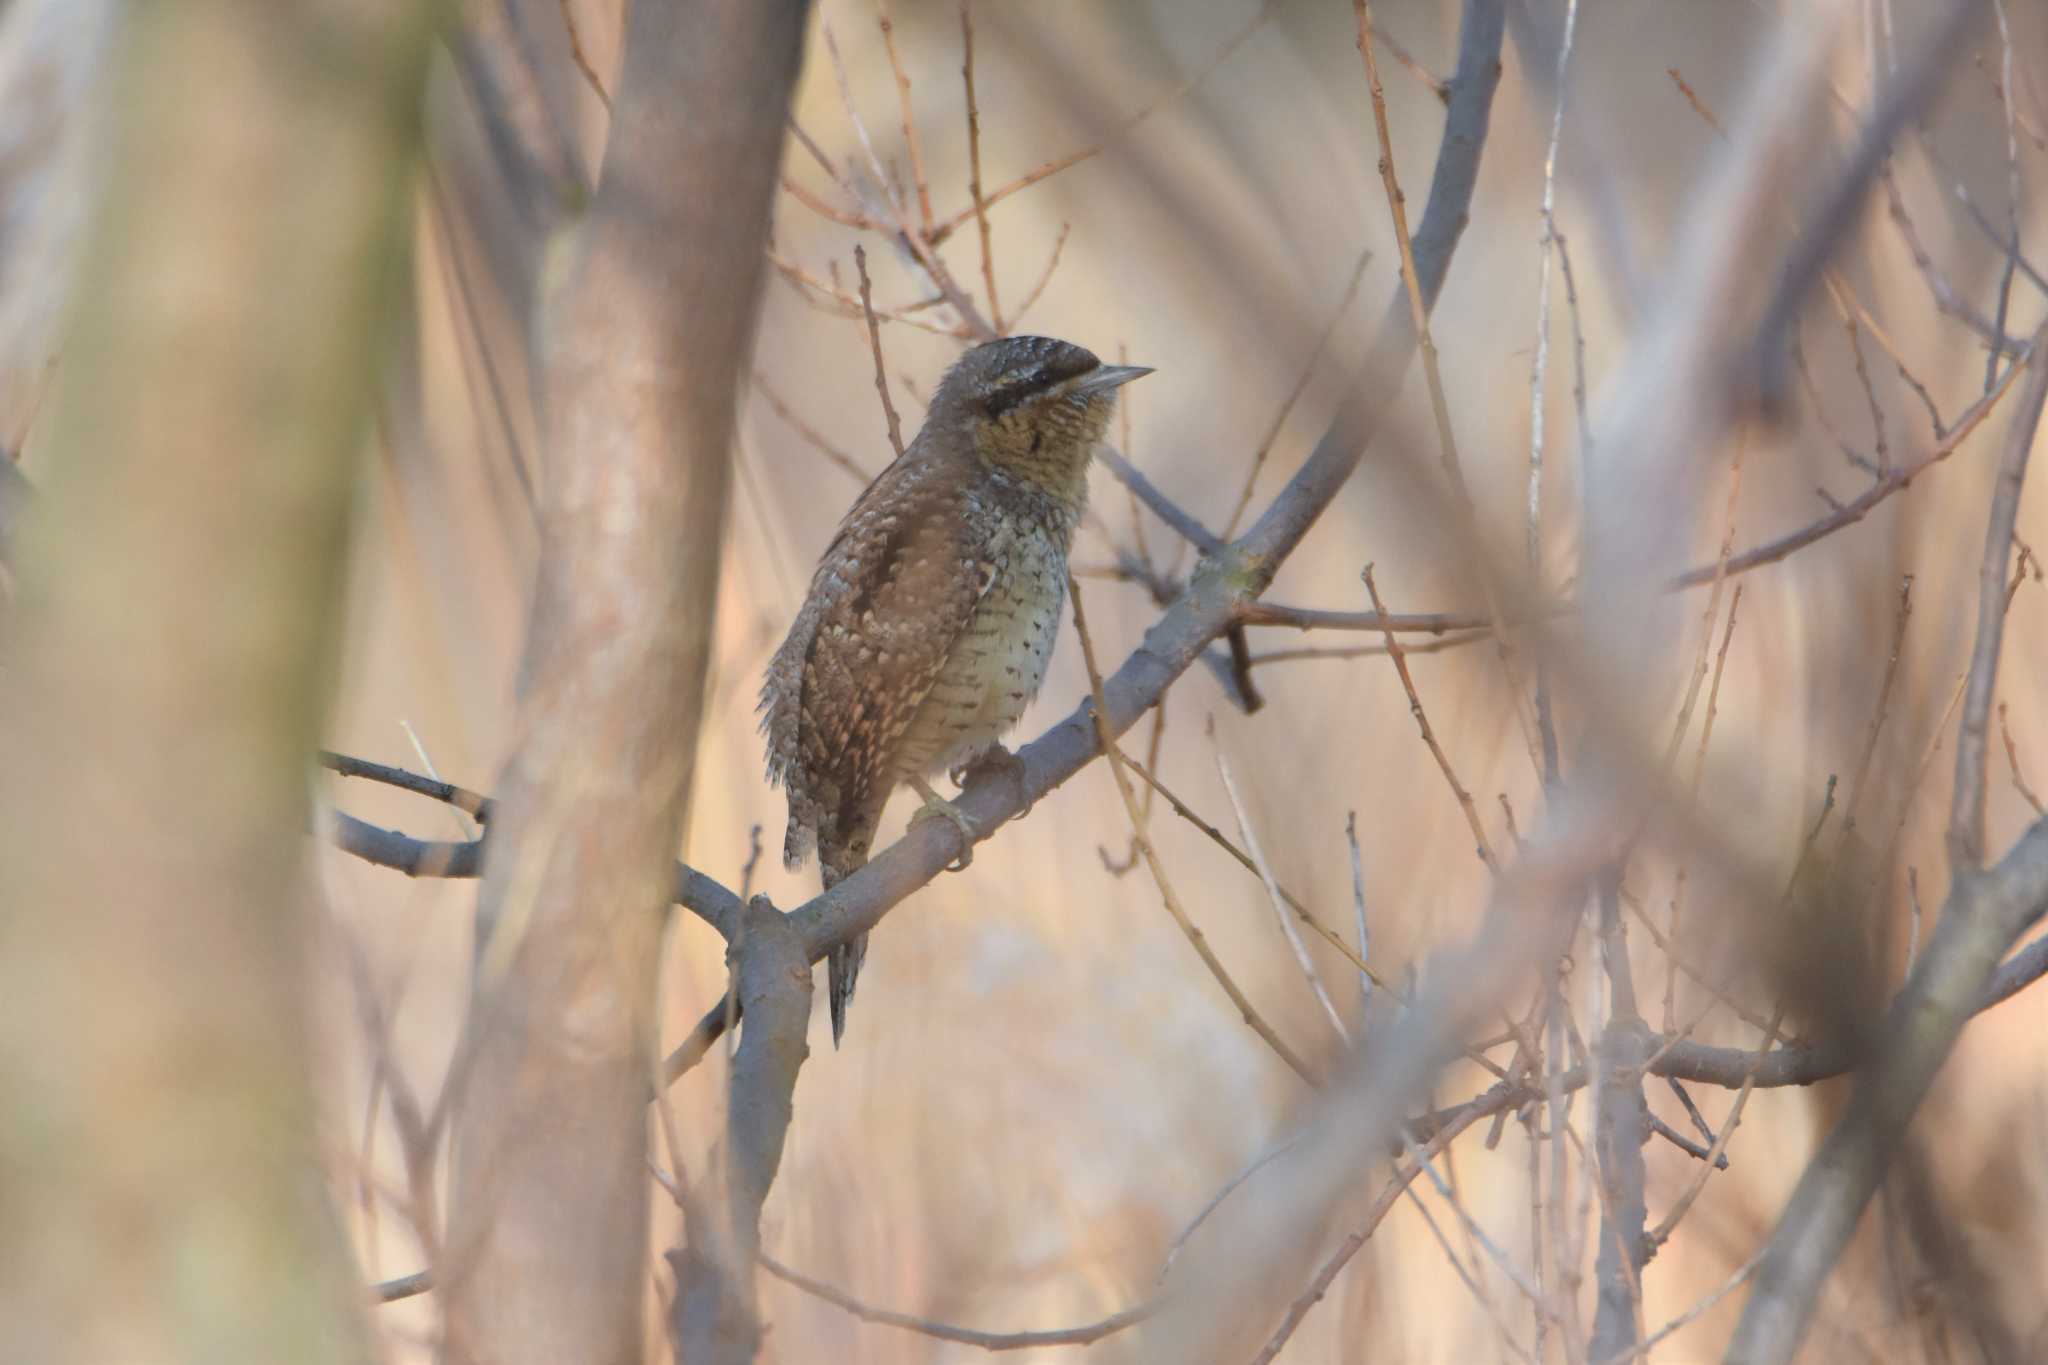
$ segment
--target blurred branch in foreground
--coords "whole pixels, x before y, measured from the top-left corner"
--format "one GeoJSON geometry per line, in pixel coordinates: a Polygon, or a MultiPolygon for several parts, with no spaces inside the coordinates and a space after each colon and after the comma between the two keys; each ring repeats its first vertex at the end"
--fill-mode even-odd
{"type": "Polygon", "coordinates": [[[134,8],[113,75],[112,155],[46,435],[49,485],[26,526],[0,722],[6,781],[0,814],[0,1083],[10,1098],[0,1137],[8,1213],[0,1228],[0,1356],[14,1360],[369,1361],[361,1299],[310,1159],[314,1140],[303,981],[305,771],[331,694],[346,533],[380,330],[387,320],[429,31],[425,10],[398,0],[276,7],[261,0],[191,0],[134,8]]]}

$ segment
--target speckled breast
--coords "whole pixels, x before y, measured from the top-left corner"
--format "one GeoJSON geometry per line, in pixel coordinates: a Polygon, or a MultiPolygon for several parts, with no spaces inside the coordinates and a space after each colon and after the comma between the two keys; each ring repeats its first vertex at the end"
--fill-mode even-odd
{"type": "Polygon", "coordinates": [[[991,584],[908,728],[899,752],[898,771],[919,776],[948,771],[979,756],[1016,723],[1040,688],[1055,644],[1066,593],[1067,568],[1064,538],[1041,525],[1027,525],[991,545],[994,570],[991,584]]]}

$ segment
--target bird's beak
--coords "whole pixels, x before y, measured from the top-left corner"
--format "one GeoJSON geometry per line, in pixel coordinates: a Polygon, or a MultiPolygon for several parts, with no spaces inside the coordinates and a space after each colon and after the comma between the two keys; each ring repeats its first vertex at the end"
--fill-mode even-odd
{"type": "Polygon", "coordinates": [[[1088,392],[1114,389],[1153,372],[1151,367],[1120,365],[1102,365],[1080,379],[1074,388],[1088,392]]]}

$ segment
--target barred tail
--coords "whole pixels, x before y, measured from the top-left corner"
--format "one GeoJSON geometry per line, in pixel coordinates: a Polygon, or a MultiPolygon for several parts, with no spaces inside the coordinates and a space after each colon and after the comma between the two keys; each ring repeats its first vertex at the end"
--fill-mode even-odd
{"type": "Polygon", "coordinates": [[[852,940],[833,949],[828,960],[828,1001],[835,1049],[839,1046],[845,1029],[846,1010],[852,998],[859,970],[866,953],[868,934],[862,933],[852,940]]]}
{"type": "MultiPolygon", "coordinates": [[[[868,933],[864,933],[832,949],[828,957],[828,1001],[834,1046],[839,1047],[845,1030],[846,1014],[867,949],[868,933]]],[[[870,818],[836,838],[820,837],[818,846],[822,881],[826,890],[865,865],[877,820],[870,818]]]]}

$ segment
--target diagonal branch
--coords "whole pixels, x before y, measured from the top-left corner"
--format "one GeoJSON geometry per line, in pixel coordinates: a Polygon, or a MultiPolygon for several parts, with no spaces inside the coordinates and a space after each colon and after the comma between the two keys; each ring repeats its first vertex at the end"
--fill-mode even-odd
{"type": "Polygon", "coordinates": [[[2021,492],[2031,449],[2048,395],[2048,357],[2042,350],[2048,339],[2048,326],[2041,328],[2030,345],[2028,362],[2030,373],[2019,411],[2015,413],[1996,481],[1980,570],[1977,633],[1966,689],[1957,746],[1957,762],[1948,838],[1951,861],[1957,873],[1982,867],[1988,724],[2007,609],[2006,566],[2011,556],[2021,492]]]}
{"type": "Polygon", "coordinates": [[[1984,556],[1990,587],[1980,586],[1979,632],[1966,688],[1965,734],[1958,744],[1957,781],[1950,832],[1953,878],[1951,894],[1925,952],[1888,1013],[1876,1050],[1846,1114],[1807,1167],[1767,1248],[1755,1289],[1729,1348],[1731,1362],[1783,1362],[1796,1352],[1821,1285],[1836,1262],[1895,1153],[1910,1120],[2012,946],[2048,908],[2048,820],[2038,821],[1996,867],[1980,872],[1986,723],[2002,635],[2005,563],[2009,555],[2020,482],[2048,394],[2048,364],[2043,364],[2037,336],[2025,401],[2015,418],[1994,495],[1984,556]]]}

